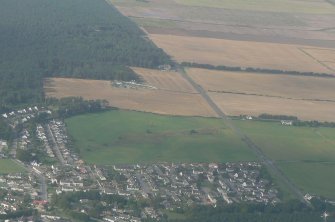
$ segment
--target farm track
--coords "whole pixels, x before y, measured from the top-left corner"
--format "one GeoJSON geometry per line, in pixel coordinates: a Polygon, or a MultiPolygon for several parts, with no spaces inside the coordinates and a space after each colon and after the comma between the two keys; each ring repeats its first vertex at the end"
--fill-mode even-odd
{"type": "Polygon", "coordinates": [[[257,145],[244,133],[235,125],[233,123],[229,118],[216,104],[209,96],[206,91],[191,78],[185,71],[183,67],[179,67],[178,70],[182,77],[183,77],[195,88],[208,104],[216,113],[219,117],[225,121],[228,127],[232,129],[241,139],[257,156],[266,166],[270,171],[272,173],[289,188],[292,193],[302,202],[309,206],[311,206],[310,202],[305,199],[303,194],[297,186],[276,166],[275,162],[265,155],[261,148],[257,145]]]}

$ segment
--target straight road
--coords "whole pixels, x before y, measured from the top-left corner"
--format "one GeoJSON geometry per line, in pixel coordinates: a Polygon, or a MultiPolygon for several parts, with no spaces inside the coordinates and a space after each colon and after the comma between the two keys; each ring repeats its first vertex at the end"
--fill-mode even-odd
{"type": "Polygon", "coordinates": [[[179,67],[178,70],[181,75],[191,84],[206,101],[213,110],[215,111],[219,118],[223,119],[227,125],[229,127],[235,132],[248,147],[252,150],[268,169],[269,171],[285,184],[296,197],[297,198],[309,206],[311,206],[309,201],[305,200],[304,195],[300,190],[277,166],[271,159],[264,154],[260,147],[255,144],[251,139],[236,126],[234,124],[231,120],[216,104],[209,96],[206,91],[191,78],[185,71],[183,67],[179,67]]]}
{"type": "Polygon", "coordinates": [[[46,126],[47,132],[52,141],[52,146],[54,153],[62,165],[65,165],[66,163],[61,153],[58,145],[55,138],[53,133],[51,129],[49,124],[46,124],[46,126]]]}
{"type": "Polygon", "coordinates": [[[43,173],[37,173],[32,167],[28,166],[27,166],[22,162],[16,159],[13,159],[15,162],[37,177],[39,178],[40,182],[40,196],[42,200],[48,200],[47,185],[45,175],[44,177],[43,173]]]}

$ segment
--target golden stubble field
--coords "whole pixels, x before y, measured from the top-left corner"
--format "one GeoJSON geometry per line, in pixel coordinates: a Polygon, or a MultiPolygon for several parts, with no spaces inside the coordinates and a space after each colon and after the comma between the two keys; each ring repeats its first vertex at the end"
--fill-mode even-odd
{"type": "MultiPolygon", "coordinates": [[[[194,92],[194,89],[186,82],[183,84],[181,79],[178,86],[168,87],[171,83],[173,74],[177,82],[180,77],[178,73],[173,73],[163,72],[167,76],[159,75],[153,79],[152,75],[152,70],[146,70],[149,72],[142,77],[147,80],[152,79],[151,83],[148,81],[145,83],[157,87],[157,90],[139,88],[137,89],[129,89],[112,87],[111,81],[77,79],[61,78],[50,78],[45,80],[45,84],[44,86],[47,97],[63,98],[64,97],[82,97],[86,99],[104,99],[108,101],[110,106],[117,107],[122,109],[142,111],[170,115],[193,116],[200,116],[211,117],[216,116],[214,112],[200,95],[194,92]]],[[[136,69],[141,72],[145,71],[142,69],[136,69]]]]}
{"type": "MultiPolygon", "coordinates": [[[[205,64],[230,66],[239,67],[248,67],[291,71],[308,72],[335,74],[334,70],[329,68],[315,59],[304,51],[305,46],[297,45],[270,43],[246,41],[240,41],[198,37],[182,36],[168,35],[150,34],[149,37],[156,45],[164,50],[178,62],[191,62],[205,64]]],[[[314,52],[322,50],[329,50],[325,48],[308,48],[314,52]]]]}
{"type": "Polygon", "coordinates": [[[335,86],[335,79],[331,78],[327,78],[300,76],[279,75],[252,73],[245,73],[218,71],[192,68],[186,70],[192,79],[204,88],[217,105],[228,115],[250,115],[257,116],[263,113],[278,115],[289,115],[296,116],[304,120],[335,121],[335,96],[334,92],[335,86]]]}

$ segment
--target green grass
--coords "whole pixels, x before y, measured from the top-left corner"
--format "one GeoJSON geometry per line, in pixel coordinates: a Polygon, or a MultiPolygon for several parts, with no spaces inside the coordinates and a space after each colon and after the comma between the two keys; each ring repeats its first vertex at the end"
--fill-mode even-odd
{"type": "Polygon", "coordinates": [[[161,162],[165,161],[170,162],[213,162],[239,161],[256,160],[255,156],[233,132],[227,128],[222,120],[211,118],[185,117],[171,117],[145,113],[126,111],[111,111],[103,113],[78,116],[67,119],[66,122],[70,134],[73,138],[76,147],[80,152],[81,157],[89,163],[102,164],[143,163],[161,162]],[[195,130],[198,132],[191,135],[190,130],[195,130]]]}
{"type": "MultiPolygon", "coordinates": [[[[286,175],[300,188],[307,193],[325,196],[331,198],[335,198],[335,179],[334,175],[335,169],[335,128],[322,128],[300,127],[293,127],[283,126],[279,123],[273,122],[241,121],[237,120],[233,122],[252,139],[262,149],[264,153],[272,159],[277,161],[279,166],[286,175]]],[[[281,187],[286,196],[285,187],[281,187]]],[[[281,182],[277,180],[277,185],[281,182]]]]}
{"type": "Polygon", "coordinates": [[[19,165],[13,161],[9,159],[0,159],[0,174],[17,173],[26,171],[26,170],[19,165]]]}
{"type": "Polygon", "coordinates": [[[302,189],[303,192],[308,193],[315,195],[320,195],[329,198],[335,199],[335,185],[334,187],[335,181],[335,162],[331,163],[312,163],[304,162],[306,163],[299,162],[301,163],[279,163],[279,165],[283,171],[298,187],[302,189]]]}
{"type": "Polygon", "coordinates": [[[192,6],[207,7],[222,8],[242,10],[264,11],[277,12],[301,13],[324,14],[331,14],[335,12],[335,8],[330,4],[326,2],[319,1],[303,0],[256,0],[176,0],[176,2],[180,4],[192,6]]]}
{"type": "Polygon", "coordinates": [[[258,145],[262,148],[266,155],[275,160],[294,160],[317,161],[335,161],[335,128],[322,128],[300,127],[295,127],[283,126],[279,123],[275,122],[242,121],[234,121],[235,124],[243,131],[258,145]]]}

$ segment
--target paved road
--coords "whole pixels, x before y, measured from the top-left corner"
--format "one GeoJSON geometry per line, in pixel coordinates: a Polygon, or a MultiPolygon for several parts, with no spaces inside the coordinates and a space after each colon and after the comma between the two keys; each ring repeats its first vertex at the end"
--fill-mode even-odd
{"type": "Polygon", "coordinates": [[[56,156],[62,165],[65,165],[66,163],[61,153],[58,145],[51,129],[49,124],[46,124],[46,126],[47,132],[52,141],[53,144],[52,145],[53,150],[56,156]]]}
{"type": "Polygon", "coordinates": [[[231,120],[216,104],[209,96],[206,91],[191,78],[185,71],[181,66],[179,69],[179,72],[198,92],[206,101],[219,117],[224,120],[228,127],[230,127],[241,139],[257,156],[269,170],[271,172],[286,185],[295,196],[303,202],[310,206],[311,206],[310,202],[304,199],[304,195],[289,178],[287,178],[284,174],[269,157],[266,156],[260,148],[260,147],[255,144],[251,139],[236,126],[234,124],[231,120]]]}
{"type": "Polygon", "coordinates": [[[42,200],[46,200],[47,202],[48,198],[47,187],[46,179],[44,175],[36,172],[32,167],[28,166],[27,166],[22,162],[16,159],[14,159],[15,162],[37,177],[39,178],[40,182],[40,196],[42,200]]]}
{"type": "Polygon", "coordinates": [[[48,199],[47,187],[46,180],[45,176],[41,174],[42,175],[38,175],[40,180],[40,193],[41,193],[40,195],[42,199],[47,201],[48,199]]]}

